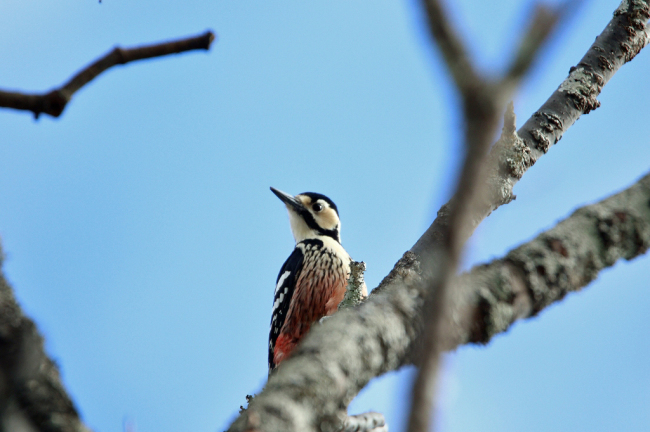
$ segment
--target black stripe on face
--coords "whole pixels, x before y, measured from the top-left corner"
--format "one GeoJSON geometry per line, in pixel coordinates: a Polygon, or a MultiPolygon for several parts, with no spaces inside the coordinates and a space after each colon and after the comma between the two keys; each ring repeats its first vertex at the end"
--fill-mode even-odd
{"type": "Polygon", "coordinates": [[[311,213],[306,209],[300,212],[301,217],[304,219],[308,227],[322,235],[331,237],[339,243],[339,231],[338,226],[332,230],[328,230],[321,227],[318,224],[311,213]]]}

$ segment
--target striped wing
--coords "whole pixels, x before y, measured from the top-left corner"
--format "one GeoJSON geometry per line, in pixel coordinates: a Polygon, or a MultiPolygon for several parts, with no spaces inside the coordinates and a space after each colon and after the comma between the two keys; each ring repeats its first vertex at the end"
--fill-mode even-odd
{"type": "Polygon", "coordinates": [[[273,309],[269,337],[269,355],[268,359],[269,369],[269,373],[276,367],[274,360],[274,351],[276,342],[288,313],[292,298],[294,294],[297,277],[303,267],[304,255],[300,248],[296,247],[293,252],[285,262],[278,275],[274,297],[273,309]]]}

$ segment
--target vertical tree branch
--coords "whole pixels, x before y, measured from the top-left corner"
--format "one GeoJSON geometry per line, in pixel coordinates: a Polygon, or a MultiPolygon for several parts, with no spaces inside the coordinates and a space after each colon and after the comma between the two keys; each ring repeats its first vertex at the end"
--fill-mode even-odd
{"type": "MultiPolygon", "coordinates": [[[[447,303],[447,291],[454,278],[463,246],[476,224],[475,220],[480,213],[480,204],[489,191],[484,187],[490,168],[483,165],[498,124],[498,117],[506,100],[514,90],[515,85],[528,70],[543,43],[547,39],[559,16],[544,9],[538,9],[538,17],[534,19],[524,39],[524,46],[520,48],[513,66],[496,86],[476,72],[453,28],[446,18],[441,4],[436,0],[424,0],[432,34],[454,79],[462,100],[465,123],[465,159],[453,198],[450,203],[445,228],[439,232],[438,244],[428,252],[427,257],[417,252],[430,291],[426,297],[423,312],[422,348],[416,361],[419,367],[418,374],[414,382],[408,430],[412,432],[425,432],[430,430],[430,421],[432,416],[443,336],[443,319],[447,303]],[[538,30],[542,24],[548,26],[546,31],[538,30]]],[[[512,119],[512,124],[503,126],[514,130],[514,111],[511,103],[508,118],[512,119]]]]}

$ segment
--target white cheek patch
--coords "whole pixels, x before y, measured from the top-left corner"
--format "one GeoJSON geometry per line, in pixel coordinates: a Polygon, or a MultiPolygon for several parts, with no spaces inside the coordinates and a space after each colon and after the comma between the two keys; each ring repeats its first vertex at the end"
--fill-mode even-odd
{"type": "Polygon", "coordinates": [[[275,293],[276,295],[278,292],[278,291],[283,284],[286,279],[290,274],[292,272],[288,271],[285,271],[281,276],[276,286],[275,293]]]}
{"type": "Polygon", "coordinates": [[[315,213],[314,216],[320,226],[325,229],[330,230],[338,229],[340,224],[339,218],[334,210],[325,203],[323,201],[323,206],[324,210],[319,213],[315,213]]]}
{"type": "Polygon", "coordinates": [[[298,243],[305,239],[313,236],[313,231],[308,226],[302,217],[292,210],[288,210],[291,228],[292,233],[297,244],[298,243]]]}

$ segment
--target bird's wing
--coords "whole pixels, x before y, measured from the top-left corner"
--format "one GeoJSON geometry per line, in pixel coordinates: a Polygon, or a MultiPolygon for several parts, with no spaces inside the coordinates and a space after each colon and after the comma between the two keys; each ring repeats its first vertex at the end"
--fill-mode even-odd
{"type": "Polygon", "coordinates": [[[274,350],[276,342],[286,318],[292,297],[294,293],[297,277],[302,268],[304,257],[302,250],[296,246],[293,252],[285,262],[279,273],[276,284],[270,332],[269,335],[269,371],[273,370],[276,366],[274,362],[274,350]]]}

